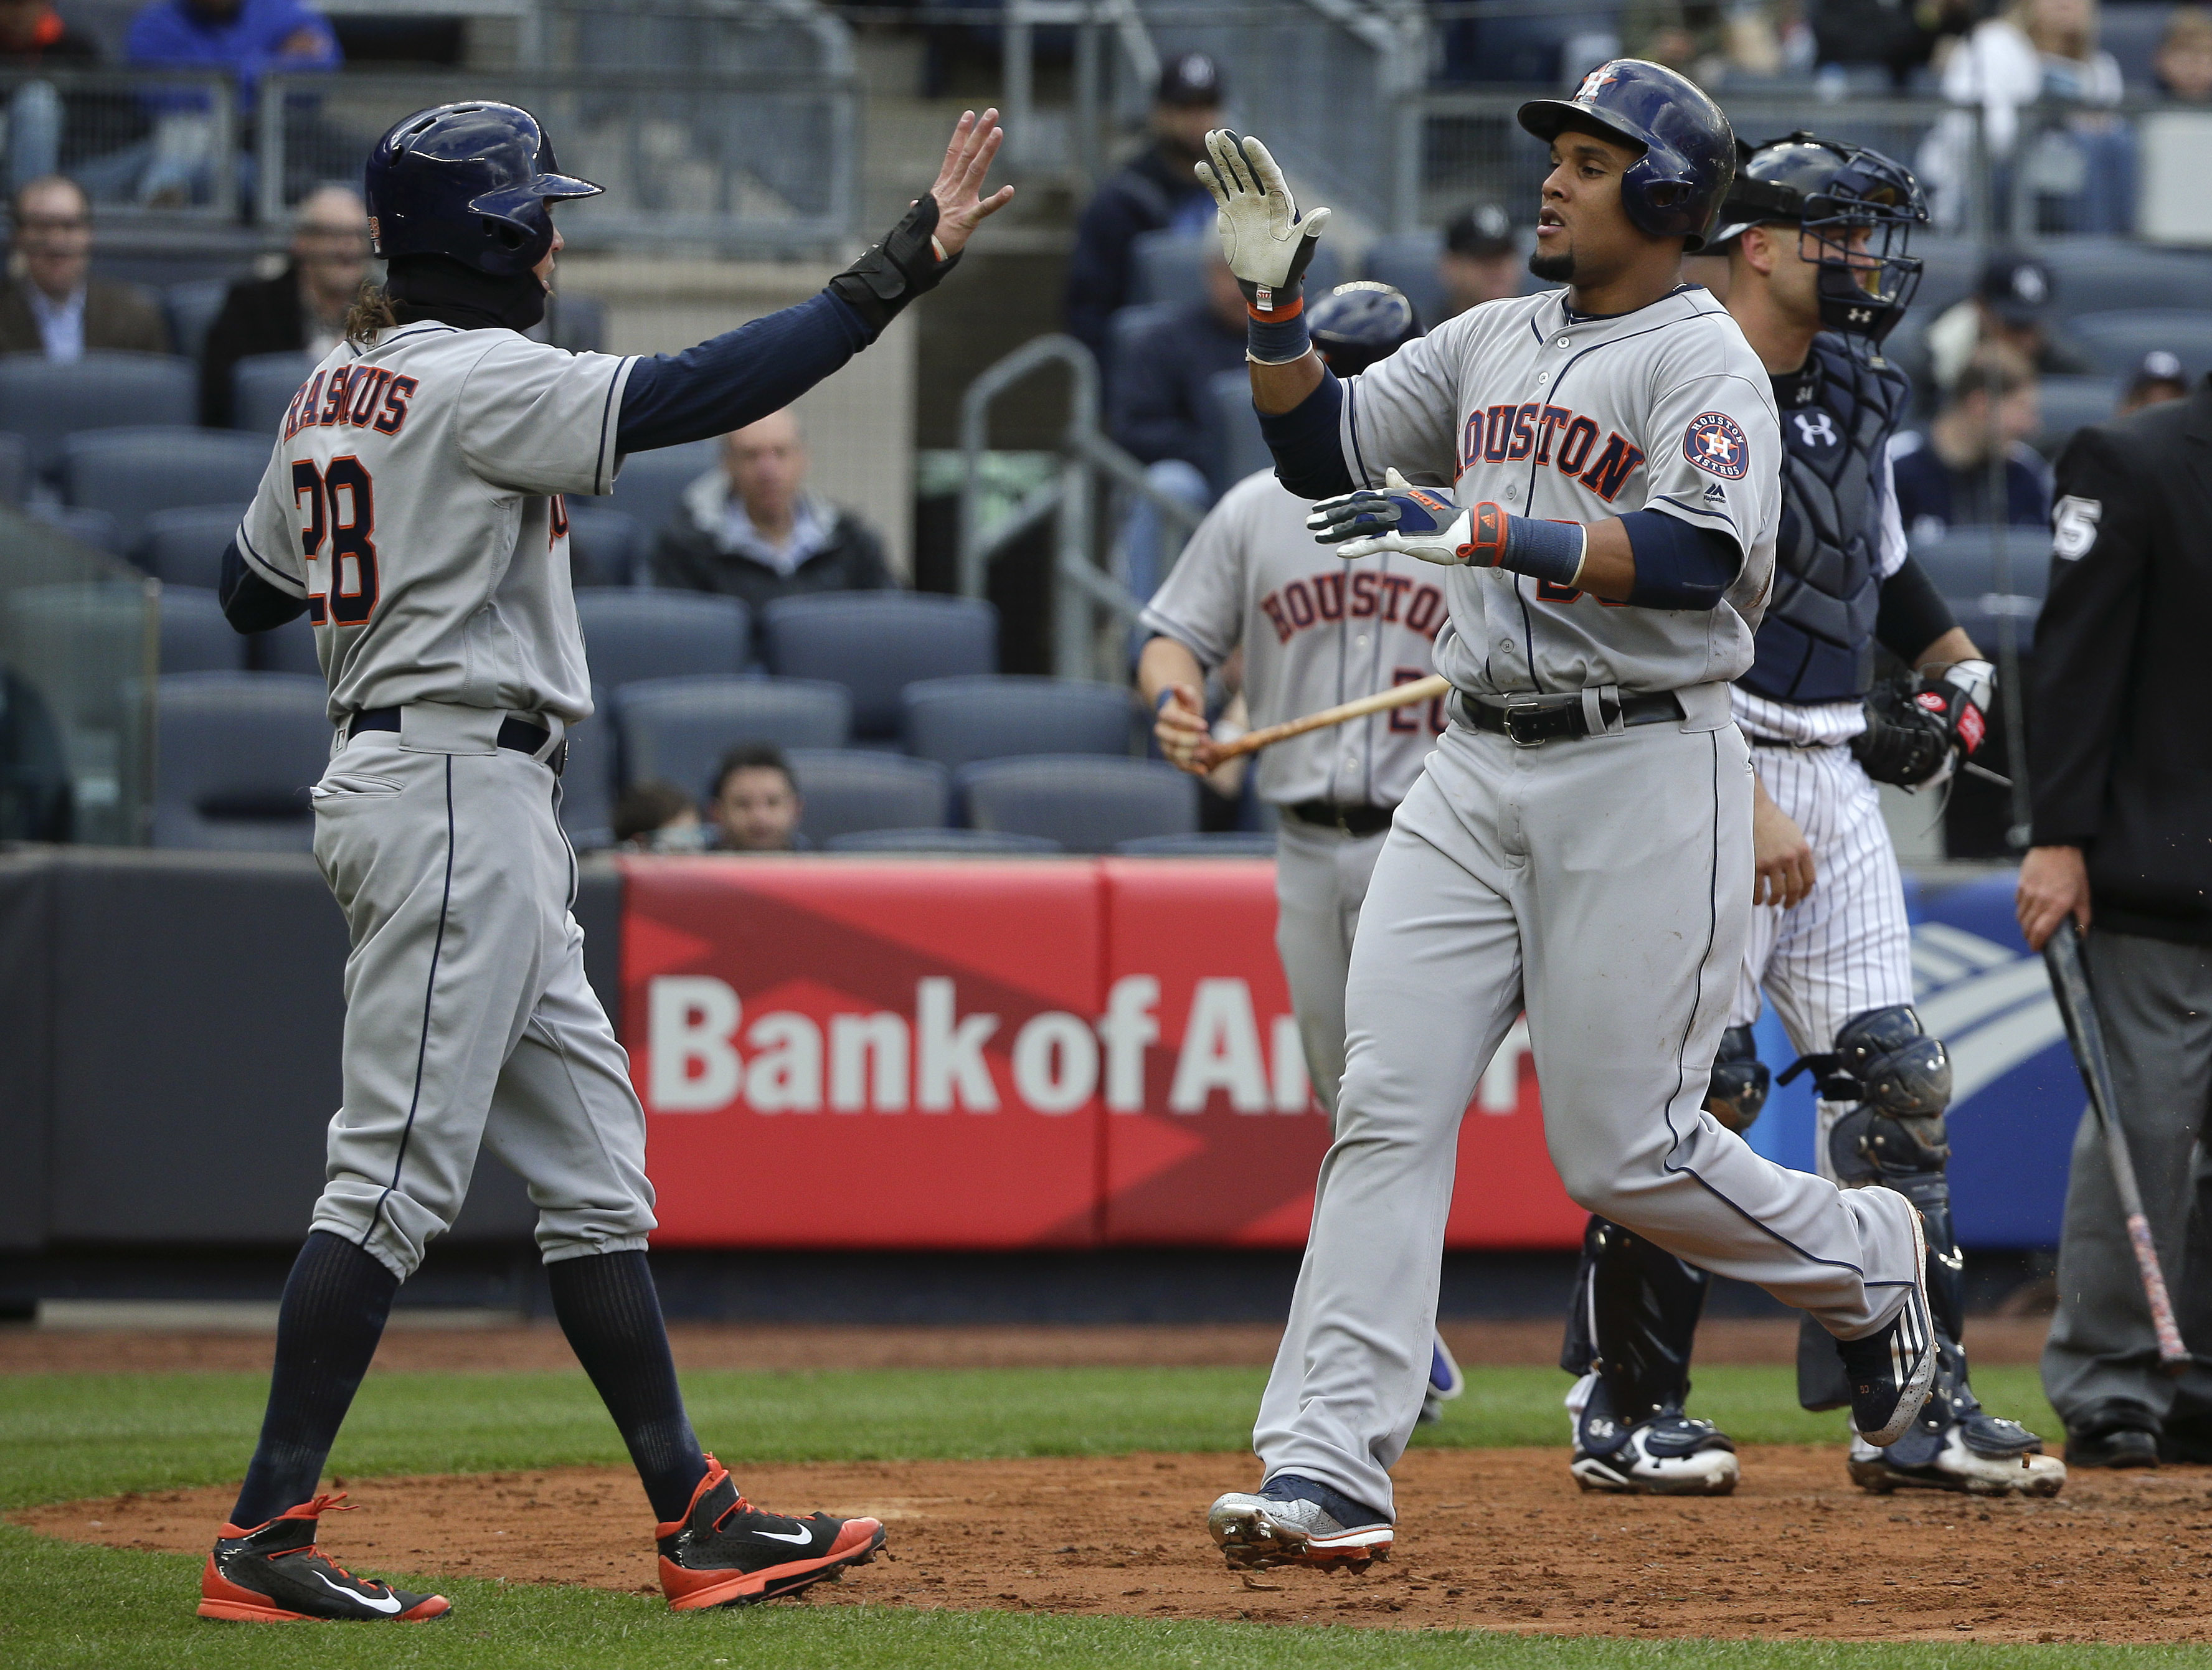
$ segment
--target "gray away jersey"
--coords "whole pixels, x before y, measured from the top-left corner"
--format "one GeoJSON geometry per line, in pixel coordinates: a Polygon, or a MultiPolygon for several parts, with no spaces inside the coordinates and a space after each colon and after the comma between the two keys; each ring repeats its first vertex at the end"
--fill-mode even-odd
{"type": "Polygon", "coordinates": [[[1452,622],[1437,644],[1437,667],[1463,689],[1488,694],[1562,692],[1613,684],[1632,694],[1713,685],[1711,699],[1689,705],[1695,724],[1726,723],[1723,683],[1752,665],[1753,634],[1770,589],[1780,502],[1778,422],[1769,377],[1732,319],[1704,288],[1688,286],[1625,316],[1569,319],[1564,290],[1480,304],[1346,381],[1340,435],[1353,479],[1376,487],[1390,466],[1415,483],[1449,488],[1462,507],[1492,500],[1516,513],[1586,523],[1647,508],[1733,537],[1744,557],[1723,603],[1710,611],[1637,609],[1498,569],[1445,568],[1452,622]]]}
{"type": "MultiPolygon", "coordinates": [[[[1211,671],[1243,645],[1245,694],[1253,726],[1264,726],[1430,675],[1435,640],[1445,620],[1444,569],[1388,552],[1346,562],[1316,543],[1304,523],[1310,507],[1282,487],[1271,471],[1254,474],[1231,488],[1194,533],[1172,571],[1140,617],[1145,629],[1182,641],[1211,671]]],[[[1258,792],[1279,805],[1315,799],[1393,807],[1405,798],[1444,722],[1441,699],[1277,743],[1259,755],[1258,792]]]]}
{"type": "Polygon", "coordinates": [[[563,494],[605,495],[616,477],[616,419],[631,358],[563,351],[501,329],[466,331],[430,320],[387,331],[367,350],[343,343],[326,355],[294,398],[259,490],[237,535],[240,551],[257,574],[291,596],[307,598],[334,722],[356,711],[431,701],[582,720],[592,713],[589,677],[570,582],[563,494]]]}

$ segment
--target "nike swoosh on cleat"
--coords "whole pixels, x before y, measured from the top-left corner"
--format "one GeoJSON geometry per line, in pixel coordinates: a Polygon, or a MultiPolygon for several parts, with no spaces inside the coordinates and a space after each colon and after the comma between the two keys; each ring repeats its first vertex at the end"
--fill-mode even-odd
{"type": "Polygon", "coordinates": [[[401,1603],[396,1595],[380,1600],[363,1593],[345,1588],[333,1582],[319,1572],[314,1575],[334,1592],[386,1615],[397,1614],[401,1610],[401,1603]]]}
{"type": "Polygon", "coordinates": [[[780,1533],[760,1529],[750,1533],[758,1536],[787,1543],[804,1544],[811,1539],[811,1533],[806,1529],[792,1533],[780,1533]]]}

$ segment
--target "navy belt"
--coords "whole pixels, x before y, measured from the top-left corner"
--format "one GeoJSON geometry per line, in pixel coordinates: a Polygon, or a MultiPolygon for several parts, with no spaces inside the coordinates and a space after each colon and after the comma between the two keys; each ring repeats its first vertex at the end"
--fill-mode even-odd
{"type": "MultiPolygon", "coordinates": [[[[547,747],[551,737],[550,730],[511,715],[502,720],[495,739],[498,746],[536,757],[547,747]]],[[[364,732],[399,732],[402,729],[401,707],[389,707],[356,712],[345,728],[349,740],[364,732]]],[[[557,777],[565,768],[567,744],[566,739],[543,761],[557,777]]]]}
{"type": "Polygon", "coordinates": [[[1338,803],[1318,799],[1281,806],[1282,811],[1306,823],[1337,829],[1350,836],[1363,837],[1386,830],[1390,828],[1395,810],[1362,803],[1338,803]]]}
{"type": "Polygon", "coordinates": [[[1686,716],[1677,695],[1671,691],[1626,695],[1610,701],[1600,698],[1601,726],[1595,732],[1591,730],[1581,693],[1547,696],[1513,696],[1494,701],[1471,697],[1456,690],[1449,699],[1452,716],[1474,729],[1504,736],[1519,746],[1528,747],[1609,732],[1613,720],[1626,727],[1681,720],[1686,716]]]}

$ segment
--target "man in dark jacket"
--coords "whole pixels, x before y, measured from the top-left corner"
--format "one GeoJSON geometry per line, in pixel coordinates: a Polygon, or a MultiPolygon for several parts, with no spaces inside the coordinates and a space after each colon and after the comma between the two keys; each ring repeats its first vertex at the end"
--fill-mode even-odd
{"type": "Polygon", "coordinates": [[[343,338],[344,318],[360,290],[369,253],[365,207],[359,195],[349,186],[333,184],[319,187],[301,201],[295,213],[289,264],[273,277],[246,279],[233,284],[208,332],[201,360],[200,422],[210,427],[228,427],[233,421],[233,374],[239,360],[262,354],[297,351],[317,361],[343,338]]]}
{"type": "MultiPolygon", "coordinates": [[[[2212,666],[2203,644],[2212,607],[2212,385],[2200,382],[2190,396],[2077,432],[2058,463],[2051,589],[2036,631],[2029,759],[2033,803],[2032,846],[2021,871],[2018,914],[2030,946],[2039,948],[2069,914],[2086,929],[2087,964],[2151,1231],[2170,1281],[2182,1274],[2195,1164],[2212,1094],[2212,666]]],[[[2212,1389],[2201,1366],[2179,1382],[2160,1374],[2152,1324],[2101,1142],[2086,1116],[2075,1141],[2058,1265],[2058,1307],[2041,1362],[2045,1393],[2068,1428],[2069,1466],[2149,1467],[2164,1459],[2212,1461],[2212,1389]]],[[[2187,1318],[2195,1297],[2176,1279],[2176,1306],[2187,1318]]]]}
{"type": "Polygon", "coordinates": [[[72,363],[88,351],[115,349],[166,354],[171,346],[167,325],[155,298],[138,287],[90,276],[94,239],[89,199],[76,181],[58,173],[32,179],[15,195],[12,210],[20,276],[0,283],[0,354],[41,354],[50,360],[72,363]]]}
{"type": "Polygon", "coordinates": [[[659,535],[652,565],[658,585],[737,596],[751,609],[757,632],[765,604],[781,597],[832,591],[888,589],[895,586],[878,536],[850,512],[823,502],[802,490],[809,460],[796,414],[787,409],[725,436],[722,466],[699,477],[686,490],[680,507],[659,535]]]}
{"type": "Polygon", "coordinates": [[[1065,307],[1067,331],[1105,359],[1108,318],[1131,301],[1131,245],[1143,233],[1170,228],[1195,234],[1212,230],[1216,212],[1209,194],[1197,181],[1193,168],[1202,159],[1204,135],[1220,124],[1223,89],[1218,65],[1203,52],[1176,57],[1164,66],[1151,114],[1151,146],[1103,183],[1079,220],[1070,267],[1065,307]]]}

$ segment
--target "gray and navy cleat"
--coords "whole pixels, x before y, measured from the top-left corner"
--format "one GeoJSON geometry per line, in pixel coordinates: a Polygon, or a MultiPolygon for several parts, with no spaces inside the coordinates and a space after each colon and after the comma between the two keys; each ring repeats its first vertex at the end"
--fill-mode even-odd
{"type": "Polygon", "coordinates": [[[1424,1405],[1419,1418],[1423,1424],[1434,1424],[1441,1420],[1441,1404],[1461,1396],[1465,1389],[1464,1377],[1440,1333],[1432,1334],[1431,1363],[1424,1394],[1424,1405]]]}
{"type": "Polygon", "coordinates": [[[1207,1529],[1231,1568],[1258,1569],[1292,1564],[1364,1572],[1373,1560],[1389,1558],[1393,1539],[1392,1526],[1382,1516],[1322,1483],[1285,1473],[1267,1481],[1257,1493],[1231,1492],[1217,1499],[1207,1514],[1207,1529]]]}
{"type": "Polygon", "coordinates": [[[1678,1405],[1670,1405],[1644,1422],[1625,1424],[1612,1412],[1601,1376],[1590,1373],[1577,1382],[1566,1398],[1575,1440],[1571,1470],[1580,1489],[1623,1494],[1725,1496],[1733,1491],[1741,1474],[1733,1442],[1709,1421],[1687,1418],[1678,1405]]]}
{"type": "Polygon", "coordinates": [[[1875,1494],[1887,1494],[1901,1488],[1937,1489],[1985,1497],[2055,1497],[2068,1479],[2065,1463],[2044,1453],[2040,1437],[2018,1423],[1997,1418],[1977,1408],[1929,1431],[1924,1420],[1898,1442],[1881,1449],[1854,1437],[1847,1468],[1853,1481],[1875,1494]]]}
{"type": "Polygon", "coordinates": [[[1837,1341],[1850,1386],[1853,1426],[1864,1443],[1878,1448],[1893,1444],[1910,1430],[1932,1389],[1938,1362],[1937,1343],[1929,1304],[1926,1240],[1919,1210],[1901,1193],[1872,1185],[1864,1193],[1892,1197],[1904,1214],[1911,1235],[1911,1282],[1903,1305],[1887,1324],[1858,1339],[1837,1341]]]}

